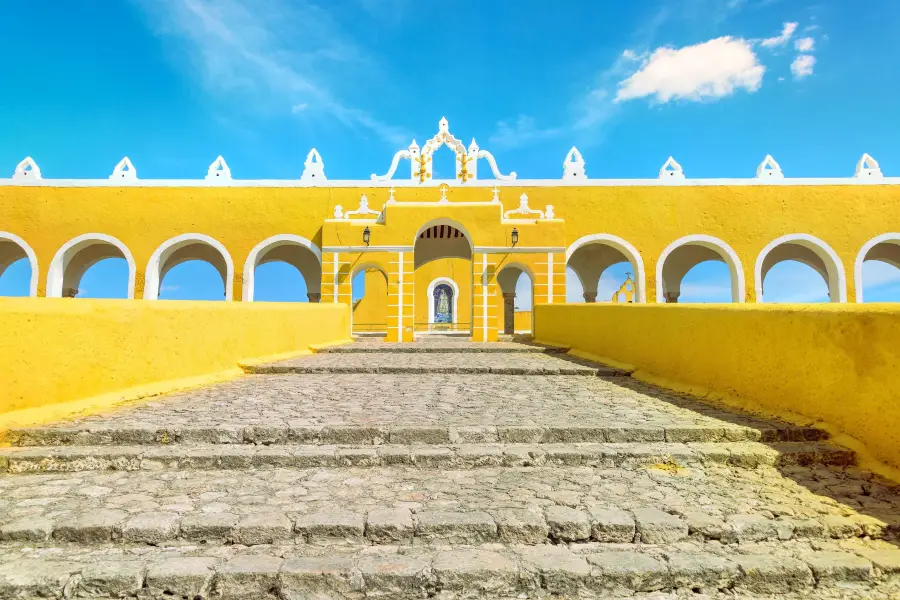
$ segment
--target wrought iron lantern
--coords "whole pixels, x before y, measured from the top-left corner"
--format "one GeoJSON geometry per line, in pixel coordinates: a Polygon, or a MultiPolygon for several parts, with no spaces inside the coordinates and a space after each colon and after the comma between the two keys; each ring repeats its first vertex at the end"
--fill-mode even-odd
{"type": "Polygon", "coordinates": [[[511,238],[512,246],[516,246],[517,245],[519,236],[517,228],[513,228],[512,232],[511,233],[511,238]]]}
{"type": "Polygon", "coordinates": [[[369,228],[368,226],[364,229],[363,234],[363,241],[366,246],[369,246],[370,242],[370,237],[371,233],[369,228]]]}

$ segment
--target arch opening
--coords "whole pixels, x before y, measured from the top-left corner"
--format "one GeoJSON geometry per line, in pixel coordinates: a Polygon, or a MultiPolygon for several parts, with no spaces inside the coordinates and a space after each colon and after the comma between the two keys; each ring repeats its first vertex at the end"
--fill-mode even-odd
{"type": "Polygon", "coordinates": [[[48,272],[47,289],[46,293],[48,297],[77,297],[81,293],[82,297],[105,298],[134,298],[135,272],[135,263],[129,250],[123,243],[114,237],[102,234],[85,234],[69,241],[58,250],[52,261],[48,272]],[[84,277],[90,268],[98,286],[94,289],[80,290],[84,277]],[[107,259],[123,259],[127,266],[127,276],[123,276],[123,270],[107,259]],[[96,265],[100,269],[99,273],[92,268],[96,265]]]}
{"type": "Polygon", "coordinates": [[[423,226],[417,234],[414,243],[414,265],[415,269],[435,260],[450,258],[458,258],[471,260],[473,247],[471,239],[462,225],[448,219],[439,219],[423,226]]]}
{"type": "Polygon", "coordinates": [[[270,301],[319,302],[321,298],[321,253],[318,247],[307,239],[293,235],[286,234],[271,237],[257,245],[250,253],[244,267],[243,301],[265,300],[270,301]],[[299,283],[293,276],[296,272],[299,276],[299,283]],[[294,269],[286,269],[287,265],[294,269]]]}
{"type": "MultiPolygon", "coordinates": [[[[580,283],[582,290],[582,301],[590,303],[610,301],[627,279],[629,273],[635,285],[635,302],[646,302],[644,265],[639,253],[633,246],[621,238],[607,234],[593,234],[579,239],[568,248],[567,255],[567,283],[580,283]],[[569,276],[569,269],[575,277],[569,276]]],[[[577,291],[568,295],[569,301],[579,301],[575,295],[577,291]]]]}
{"type": "Polygon", "coordinates": [[[745,302],[745,284],[742,265],[737,255],[731,247],[720,239],[705,235],[692,235],[676,240],[663,251],[657,264],[657,302],[676,303],[680,301],[699,302],[727,302],[730,295],[730,302],[745,302]],[[700,281],[687,286],[688,296],[680,300],[682,293],[682,285],[689,272],[700,281]],[[722,282],[720,277],[715,275],[720,271],[711,263],[723,263],[727,268],[727,282],[722,282]],[[723,294],[723,287],[731,293],[723,294]]]}
{"type": "Polygon", "coordinates": [[[497,275],[498,290],[501,298],[503,333],[509,335],[531,333],[533,329],[534,281],[533,272],[526,266],[518,263],[510,263],[502,268],[497,275]]]}
{"type": "Polygon", "coordinates": [[[38,272],[36,255],[27,243],[19,237],[12,234],[0,232],[0,296],[16,296],[20,297],[37,295],[38,272]]]}
{"type": "Polygon", "coordinates": [[[354,336],[375,337],[384,337],[387,333],[388,288],[387,275],[381,267],[371,264],[364,264],[355,268],[351,276],[351,331],[354,336]]]}
{"type": "MultiPolygon", "coordinates": [[[[198,274],[203,272],[204,266],[192,263],[198,261],[209,264],[218,274],[223,284],[222,299],[232,300],[233,274],[233,263],[230,255],[221,243],[211,237],[200,234],[185,234],[164,242],[154,253],[148,264],[145,280],[145,299],[160,299],[163,281],[170,272],[181,265],[186,267],[179,269],[179,274],[193,272],[198,274]]],[[[212,299],[219,294],[211,295],[208,287],[196,285],[194,280],[186,277],[183,283],[168,283],[169,286],[179,285],[179,290],[163,290],[179,292],[175,295],[180,299],[204,300],[212,299]]]]}
{"type": "Polygon", "coordinates": [[[864,244],[857,256],[855,266],[856,302],[900,302],[900,233],[888,233],[876,237],[864,244]]]}
{"type": "Polygon", "coordinates": [[[755,268],[757,302],[787,302],[802,303],[823,301],[838,302],[846,302],[846,279],[841,261],[834,251],[823,240],[804,234],[794,234],[781,237],[768,244],[758,256],[755,268]],[[800,265],[807,267],[819,275],[825,282],[827,299],[823,299],[817,287],[817,280],[809,277],[809,271],[804,269],[800,265]],[[767,276],[774,267],[782,263],[786,264],[778,268],[778,275],[770,280],[768,286],[770,291],[768,299],[765,294],[767,276]]]}

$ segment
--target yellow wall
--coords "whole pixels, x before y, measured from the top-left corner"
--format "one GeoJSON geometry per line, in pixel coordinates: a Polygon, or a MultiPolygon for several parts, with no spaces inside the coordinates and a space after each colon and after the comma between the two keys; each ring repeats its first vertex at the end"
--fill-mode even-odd
{"type": "Polygon", "coordinates": [[[417,268],[414,275],[415,287],[415,300],[414,317],[416,325],[428,323],[429,305],[433,301],[428,295],[428,287],[433,280],[439,277],[445,277],[454,281],[459,289],[459,295],[457,303],[458,313],[456,320],[459,323],[471,323],[472,295],[472,274],[473,266],[471,260],[459,258],[445,258],[431,261],[417,268]]]}
{"type": "Polygon", "coordinates": [[[524,332],[532,330],[532,311],[516,311],[514,314],[514,330],[517,332],[524,332]]]}
{"type": "Polygon", "coordinates": [[[578,351],[635,367],[637,376],[702,395],[706,394],[776,414],[790,413],[826,423],[862,442],[876,458],[895,467],[900,466],[900,306],[887,304],[865,305],[716,305],[712,306],[576,305],[536,306],[535,340],[568,345],[578,351]]]}
{"type": "Polygon", "coordinates": [[[0,361],[4,367],[0,383],[0,413],[72,401],[153,383],[193,377],[236,368],[240,360],[306,350],[311,346],[349,339],[349,308],[344,304],[278,303],[222,303],[206,302],[12,298],[0,300],[0,361]]]}
{"type": "Polygon", "coordinates": [[[388,298],[387,291],[387,279],[383,272],[377,269],[366,269],[365,274],[365,295],[353,304],[353,321],[354,327],[360,326],[361,329],[371,330],[373,325],[380,325],[379,331],[385,330],[387,325],[388,298]]]}

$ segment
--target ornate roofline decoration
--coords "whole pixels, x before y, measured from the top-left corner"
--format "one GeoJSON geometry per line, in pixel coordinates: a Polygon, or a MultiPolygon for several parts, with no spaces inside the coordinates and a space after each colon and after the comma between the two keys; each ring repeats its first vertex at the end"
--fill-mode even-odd
{"type": "Polygon", "coordinates": [[[230,181],[232,178],[231,171],[224,159],[220,154],[209,166],[206,179],[210,181],[230,181]]]}
{"type": "Polygon", "coordinates": [[[660,169],[659,174],[659,179],[666,181],[684,181],[685,179],[682,166],[671,156],[670,156],[660,169]]]}
{"type": "Polygon", "coordinates": [[[756,176],[759,179],[767,178],[772,179],[783,179],[784,177],[781,167],[774,159],[772,156],[767,154],[761,164],[757,167],[756,176]]]}
{"type": "Polygon", "coordinates": [[[883,175],[880,169],[878,162],[872,157],[868,153],[864,153],[857,164],[854,177],[858,179],[882,179],[883,175]]]}
{"type": "Polygon", "coordinates": [[[587,175],[585,169],[585,162],[582,155],[574,145],[567,155],[563,163],[563,180],[587,180],[587,175]]]}
{"type": "Polygon", "coordinates": [[[126,156],[120,161],[116,165],[110,177],[111,180],[128,181],[137,181],[138,178],[136,170],[130,159],[126,156]]]}
{"type": "Polygon", "coordinates": [[[340,205],[335,206],[334,213],[334,219],[341,220],[350,220],[351,216],[358,215],[374,215],[378,218],[382,212],[369,208],[368,199],[366,195],[362,194],[360,198],[359,207],[355,210],[343,212],[343,207],[340,205]]]}
{"type": "Polygon", "coordinates": [[[455,180],[462,184],[477,179],[477,160],[486,159],[495,178],[499,180],[513,180],[517,177],[515,172],[505,175],[500,172],[495,159],[491,153],[479,148],[474,138],[468,148],[450,132],[447,118],[442,118],[439,123],[438,132],[420,148],[414,139],[408,149],[399,151],[394,155],[389,169],[385,175],[371,174],[372,181],[387,181],[392,179],[402,158],[411,162],[410,179],[422,184],[433,180],[433,153],[442,146],[446,146],[452,150],[456,157],[455,180]]]}
{"type": "Polygon", "coordinates": [[[536,215],[536,218],[541,219],[554,219],[554,209],[552,205],[547,205],[544,211],[536,209],[531,209],[529,206],[529,199],[526,193],[524,193],[519,197],[520,203],[518,208],[506,211],[502,214],[504,219],[509,219],[511,215],[521,215],[525,216],[536,215]]]}
{"type": "Polygon", "coordinates": [[[314,182],[327,180],[324,169],[324,164],[320,155],[314,147],[308,154],[304,164],[304,169],[300,179],[304,181],[314,182]]]}
{"type": "Polygon", "coordinates": [[[16,166],[12,179],[15,181],[32,181],[41,179],[41,172],[39,167],[31,157],[27,157],[16,166]]]}

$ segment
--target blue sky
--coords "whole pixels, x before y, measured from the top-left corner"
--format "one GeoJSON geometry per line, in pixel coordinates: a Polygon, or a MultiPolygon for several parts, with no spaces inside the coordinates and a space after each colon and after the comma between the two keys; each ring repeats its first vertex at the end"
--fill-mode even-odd
{"type": "MultiPolygon", "coordinates": [[[[900,122],[895,105],[900,86],[896,31],[900,30],[900,1],[874,0],[861,5],[843,0],[637,0],[627,3],[570,0],[562,6],[540,1],[435,3],[394,0],[134,0],[73,2],[30,0],[27,10],[5,11],[0,19],[0,49],[9,60],[0,83],[0,164],[11,170],[27,154],[36,159],[46,177],[104,178],[126,153],[143,178],[198,178],[217,155],[224,155],[237,178],[298,178],[310,147],[319,149],[329,178],[361,178],[386,170],[394,150],[434,134],[438,118],[446,115],[457,135],[493,152],[502,170],[514,170],[523,178],[560,177],[560,160],[573,144],[580,147],[592,177],[653,177],[670,153],[695,177],[752,176],[763,155],[772,153],[788,176],[849,176],[863,151],[875,156],[888,176],[900,170],[900,122]]],[[[794,264],[780,264],[765,285],[770,299],[813,301],[825,295],[819,276],[794,264]]],[[[221,285],[210,267],[187,263],[171,271],[163,283],[164,297],[221,297],[221,285]]],[[[681,299],[727,300],[727,279],[723,265],[701,265],[687,276],[681,299]]],[[[283,265],[271,265],[257,278],[257,298],[298,299],[306,295],[298,275],[283,265]]],[[[116,295],[124,266],[112,259],[93,266],[82,283],[83,295],[116,295]]],[[[900,278],[893,269],[874,262],[866,265],[867,299],[900,299],[900,278]]],[[[27,276],[27,265],[14,265],[0,280],[0,294],[16,293],[27,276]]],[[[619,286],[625,266],[612,268],[601,282],[601,293],[619,286]]]]}

